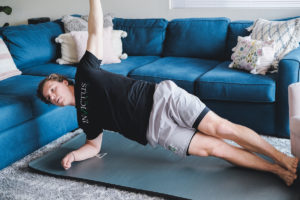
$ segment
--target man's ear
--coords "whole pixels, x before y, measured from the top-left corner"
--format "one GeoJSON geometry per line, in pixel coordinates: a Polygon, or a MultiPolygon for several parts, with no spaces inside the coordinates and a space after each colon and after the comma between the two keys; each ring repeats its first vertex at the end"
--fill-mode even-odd
{"type": "Polygon", "coordinates": [[[63,84],[64,84],[68,86],[69,84],[67,80],[63,80],[63,84]]]}

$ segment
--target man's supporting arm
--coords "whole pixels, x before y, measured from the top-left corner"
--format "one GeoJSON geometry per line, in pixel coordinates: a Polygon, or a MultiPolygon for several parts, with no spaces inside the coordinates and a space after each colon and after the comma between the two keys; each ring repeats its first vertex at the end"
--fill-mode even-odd
{"type": "Polygon", "coordinates": [[[88,21],[88,33],[87,50],[93,54],[99,59],[102,60],[103,58],[103,13],[101,4],[100,0],[89,0],[90,4],[89,18],[88,21]]]}
{"type": "Polygon", "coordinates": [[[86,140],[86,142],[83,146],[76,150],[69,153],[62,159],[61,163],[64,168],[64,169],[68,169],[71,167],[71,163],[74,161],[81,161],[95,156],[100,152],[102,143],[102,134],[103,136],[102,132],[99,136],[92,140],[86,140]]]}

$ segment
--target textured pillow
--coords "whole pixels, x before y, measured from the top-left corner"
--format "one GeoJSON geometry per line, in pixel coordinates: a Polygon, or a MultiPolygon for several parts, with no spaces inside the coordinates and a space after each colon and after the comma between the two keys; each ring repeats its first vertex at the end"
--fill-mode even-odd
{"type": "MultiPolygon", "coordinates": [[[[113,27],[113,21],[112,23],[113,18],[114,18],[112,14],[108,13],[109,14],[105,14],[103,17],[103,26],[104,28],[109,27],[113,27]]],[[[83,15],[80,17],[86,21],[88,21],[88,15],[83,15]]]]}
{"type": "Polygon", "coordinates": [[[251,31],[252,29],[251,38],[257,40],[262,40],[266,41],[269,39],[273,40],[276,44],[275,53],[275,59],[272,64],[275,71],[277,70],[279,61],[288,53],[299,46],[300,36],[300,18],[290,20],[286,21],[270,21],[262,19],[257,19],[252,26],[248,27],[246,30],[251,31]]]}
{"type": "Polygon", "coordinates": [[[2,38],[0,36],[0,81],[13,76],[20,75],[21,73],[22,72],[18,70],[11,56],[9,51],[2,38]]]}
{"type": "Polygon", "coordinates": [[[265,75],[266,73],[269,69],[274,60],[275,49],[275,45],[273,40],[266,41],[252,40],[250,36],[244,37],[240,37],[239,35],[238,39],[238,43],[237,46],[232,49],[234,53],[233,53],[231,57],[233,61],[229,66],[231,68],[236,68],[245,70],[249,71],[254,74],[261,74],[265,75]]]}
{"type": "MultiPolygon", "coordinates": [[[[78,63],[84,54],[86,49],[87,44],[88,32],[86,31],[73,31],[69,33],[62,34],[54,40],[58,43],[61,43],[61,48],[62,58],[57,59],[57,63],[62,64],[71,64],[78,63]]],[[[126,32],[118,30],[112,30],[112,27],[104,28],[103,35],[103,50],[104,48],[102,64],[120,63],[122,61],[119,59],[126,59],[128,54],[122,54],[122,46],[121,37],[125,37],[127,36],[126,32]]]]}
{"type": "Polygon", "coordinates": [[[68,33],[72,31],[87,31],[88,29],[88,22],[83,19],[79,17],[75,17],[68,15],[62,17],[62,21],[64,25],[64,29],[66,33],[68,33]]]}
{"type": "MultiPolygon", "coordinates": [[[[70,15],[66,15],[62,17],[62,21],[64,25],[64,29],[66,33],[73,31],[87,31],[88,29],[88,15],[84,15],[79,17],[75,17],[70,15]]],[[[113,27],[113,21],[112,23],[113,17],[111,14],[106,14],[105,16],[104,14],[103,21],[104,19],[103,26],[104,28],[109,27],[113,27]]]]}

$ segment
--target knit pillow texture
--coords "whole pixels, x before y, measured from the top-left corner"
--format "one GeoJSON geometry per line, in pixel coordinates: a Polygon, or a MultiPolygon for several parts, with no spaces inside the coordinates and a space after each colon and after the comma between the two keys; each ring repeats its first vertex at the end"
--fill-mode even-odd
{"type": "MultiPolygon", "coordinates": [[[[62,17],[62,21],[64,26],[65,33],[67,33],[73,31],[87,31],[88,29],[88,15],[83,15],[79,17],[75,17],[70,15],[66,15],[62,17]]],[[[113,21],[112,23],[113,17],[111,14],[107,14],[103,16],[103,26],[104,28],[109,27],[113,27],[113,21]]]]}

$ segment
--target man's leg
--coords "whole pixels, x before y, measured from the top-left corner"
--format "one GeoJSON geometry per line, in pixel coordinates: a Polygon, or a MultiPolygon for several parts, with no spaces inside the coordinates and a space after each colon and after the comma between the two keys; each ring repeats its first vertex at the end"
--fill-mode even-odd
{"type": "Polygon", "coordinates": [[[283,167],[284,167],[294,173],[296,173],[298,162],[297,158],[290,157],[280,152],[262,138],[254,131],[246,127],[239,125],[233,123],[227,120],[222,118],[210,110],[206,115],[201,121],[198,126],[198,130],[208,135],[220,138],[232,140],[241,146],[250,151],[262,154],[267,156],[271,158],[283,167]]]}
{"type": "Polygon", "coordinates": [[[246,150],[238,147],[233,146],[229,144],[218,138],[206,135],[198,132],[193,137],[188,150],[189,154],[197,156],[213,156],[224,159],[229,162],[238,166],[245,167],[257,170],[265,171],[273,173],[277,175],[284,180],[289,187],[294,181],[297,177],[297,175],[283,168],[277,164],[273,164],[246,150]]]}

